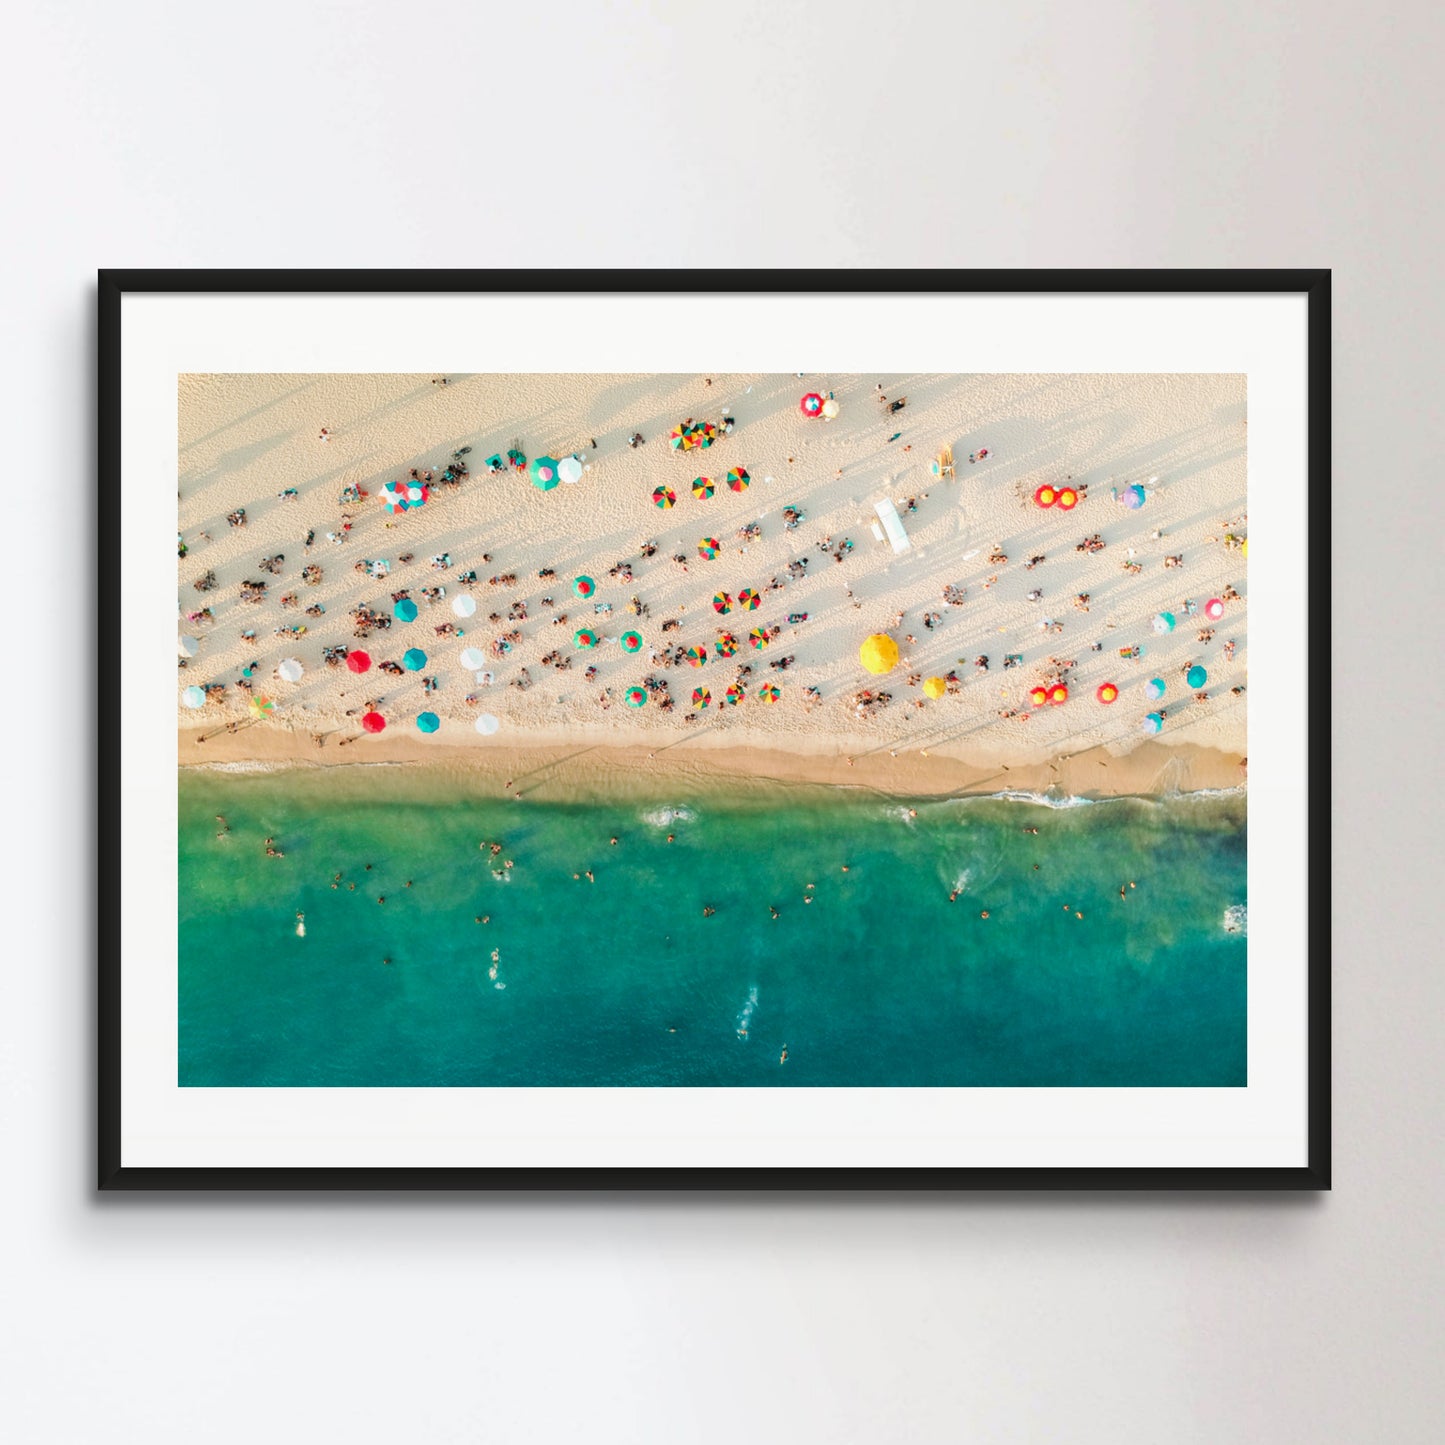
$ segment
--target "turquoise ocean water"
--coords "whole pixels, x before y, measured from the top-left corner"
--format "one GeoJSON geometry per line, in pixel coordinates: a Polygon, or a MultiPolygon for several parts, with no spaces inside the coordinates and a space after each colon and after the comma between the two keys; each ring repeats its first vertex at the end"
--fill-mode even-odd
{"type": "Polygon", "coordinates": [[[896,800],[861,791],[751,783],[725,794],[687,787],[580,802],[508,801],[465,777],[377,765],[253,774],[183,769],[180,780],[179,1083],[197,1086],[692,1085],[1241,1086],[1246,1083],[1246,935],[1225,928],[1226,911],[1246,903],[1246,799],[1238,794],[1045,806],[1021,799],[896,800]],[[483,839],[505,844],[498,860],[477,846],[483,839]],[[265,857],[267,835],[286,856],[265,857]],[[232,831],[217,840],[218,812],[232,831]]]}

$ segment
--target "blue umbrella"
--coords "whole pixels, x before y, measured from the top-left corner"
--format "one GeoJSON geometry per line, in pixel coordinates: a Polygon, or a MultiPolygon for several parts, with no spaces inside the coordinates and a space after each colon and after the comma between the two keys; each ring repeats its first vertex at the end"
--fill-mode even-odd
{"type": "Polygon", "coordinates": [[[427,656],[421,649],[413,648],[407,650],[402,659],[403,665],[407,670],[415,672],[426,666],[427,662],[427,656]]]}
{"type": "Polygon", "coordinates": [[[1208,675],[1206,670],[1203,666],[1196,664],[1190,668],[1186,676],[1188,686],[1196,689],[1201,688],[1208,682],[1208,675]]]}
{"type": "Polygon", "coordinates": [[[1115,493],[1116,500],[1127,509],[1136,510],[1144,505],[1146,498],[1145,488],[1138,484],[1132,484],[1115,493]]]}
{"type": "Polygon", "coordinates": [[[434,713],[427,710],[417,715],[416,721],[418,729],[424,733],[435,733],[439,728],[441,719],[434,713]]]}
{"type": "Polygon", "coordinates": [[[1159,678],[1154,678],[1146,684],[1146,694],[1152,700],[1157,700],[1163,697],[1166,692],[1165,682],[1159,678]]]}
{"type": "Polygon", "coordinates": [[[1163,610],[1153,618],[1153,629],[1156,634],[1165,634],[1172,631],[1176,625],[1176,617],[1171,613],[1163,610]]]}
{"type": "Polygon", "coordinates": [[[1143,719],[1142,730],[1147,734],[1157,734],[1163,729],[1163,717],[1157,713],[1150,713],[1143,719]]]}
{"type": "Polygon", "coordinates": [[[408,623],[414,621],[418,614],[417,604],[409,598],[405,598],[395,604],[394,611],[394,616],[399,622],[408,623]]]}

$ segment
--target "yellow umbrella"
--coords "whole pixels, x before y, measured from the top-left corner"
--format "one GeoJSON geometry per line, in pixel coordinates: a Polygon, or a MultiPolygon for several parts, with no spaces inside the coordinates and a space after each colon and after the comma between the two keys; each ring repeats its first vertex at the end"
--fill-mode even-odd
{"type": "Polygon", "coordinates": [[[867,671],[874,674],[884,674],[891,670],[899,661],[899,651],[896,642],[885,634],[876,634],[868,637],[861,646],[859,655],[860,661],[867,671]]]}
{"type": "Polygon", "coordinates": [[[1248,543],[1247,537],[1241,545],[1241,551],[1243,556],[1247,559],[1248,555],[1248,543]]]}
{"type": "Polygon", "coordinates": [[[936,699],[942,697],[946,691],[946,683],[943,678],[935,676],[927,678],[923,685],[923,690],[928,697],[936,699]]]}

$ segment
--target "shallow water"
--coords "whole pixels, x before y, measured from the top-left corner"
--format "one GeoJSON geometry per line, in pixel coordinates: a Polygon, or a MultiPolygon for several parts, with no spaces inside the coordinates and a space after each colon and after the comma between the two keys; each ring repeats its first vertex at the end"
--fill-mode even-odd
{"type": "Polygon", "coordinates": [[[1246,904],[1246,804],[1241,794],[1046,806],[1028,798],[904,801],[856,791],[752,784],[730,796],[683,783],[672,794],[514,803],[464,779],[415,769],[356,767],[250,774],[185,769],[180,777],[180,1082],[185,1085],[673,1085],[1242,1086],[1246,1081],[1246,914],[1226,912],[1246,904]],[[505,843],[498,860],[477,847],[480,839],[505,843]],[[264,856],[268,834],[287,856],[264,856]],[[219,841],[215,813],[232,825],[219,841]]]}

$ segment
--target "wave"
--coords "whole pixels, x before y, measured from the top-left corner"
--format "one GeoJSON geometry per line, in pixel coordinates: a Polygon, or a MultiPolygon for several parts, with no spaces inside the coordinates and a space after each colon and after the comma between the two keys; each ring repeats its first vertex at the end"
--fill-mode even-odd
{"type": "Polygon", "coordinates": [[[1241,934],[1247,937],[1248,927],[1247,904],[1238,904],[1226,907],[1222,921],[1222,926],[1225,932],[1241,934]]]}
{"type": "Polygon", "coordinates": [[[749,1024],[758,1002],[758,987],[754,985],[750,988],[747,1000],[737,1016],[737,1035],[740,1040],[747,1040],[749,1033],[749,1024]]]}
{"type": "Polygon", "coordinates": [[[642,814],[642,820],[653,827],[662,828],[678,822],[690,822],[695,820],[697,814],[691,809],[684,806],[659,808],[642,814]]]}
{"type": "Polygon", "coordinates": [[[1064,809],[1094,805],[1098,800],[1070,794],[1021,790],[1005,790],[988,796],[1000,800],[1023,802],[1054,809],[1064,809]]]}
{"type": "Polygon", "coordinates": [[[183,771],[255,774],[269,774],[301,767],[315,770],[323,765],[314,763],[288,760],[239,760],[198,763],[181,765],[183,771]]]}

